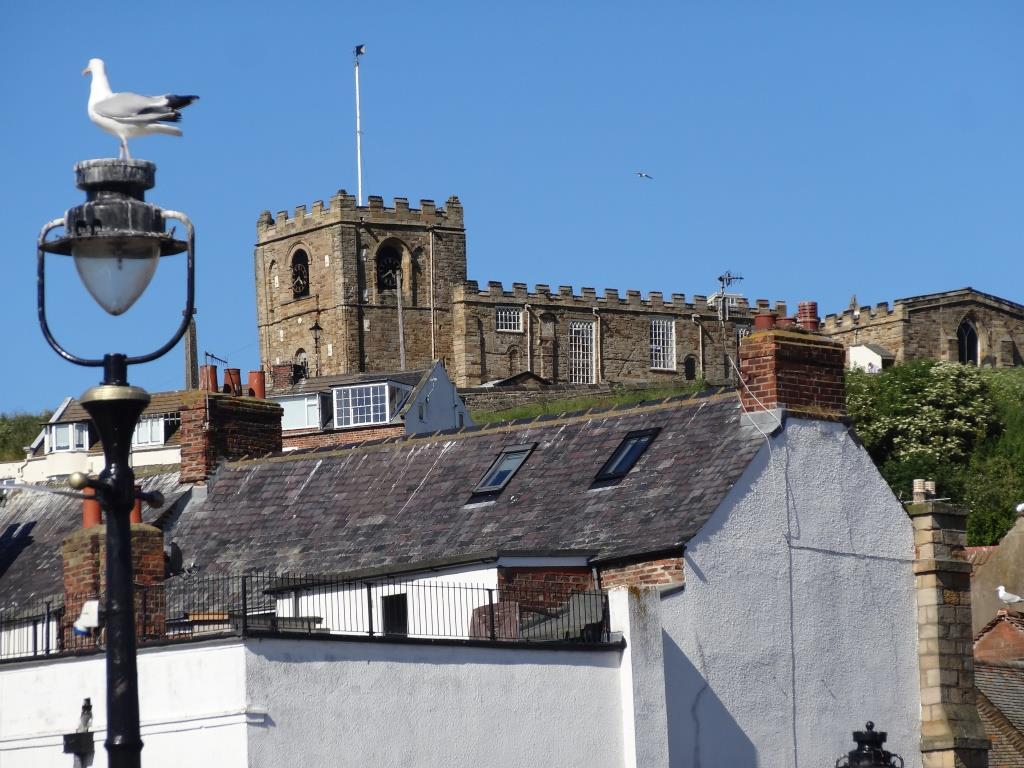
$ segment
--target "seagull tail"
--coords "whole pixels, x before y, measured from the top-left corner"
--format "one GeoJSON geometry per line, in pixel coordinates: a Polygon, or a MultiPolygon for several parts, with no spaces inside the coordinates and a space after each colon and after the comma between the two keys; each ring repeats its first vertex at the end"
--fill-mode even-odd
{"type": "Polygon", "coordinates": [[[173,110],[179,110],[189,105],[200,98],[196,95],[182,95],[168,94],[165,98],[167,99],[168,107],[173,110]]]}

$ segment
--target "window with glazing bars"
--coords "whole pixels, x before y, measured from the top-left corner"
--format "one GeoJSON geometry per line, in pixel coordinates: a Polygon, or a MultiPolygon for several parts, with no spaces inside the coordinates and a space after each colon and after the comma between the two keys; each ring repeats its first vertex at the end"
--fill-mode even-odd
{"type": "Polygon", "coordinates": [[[569,325],[569,383],[586,384],[595,383],[594,331],[594,323],[590,321],[572,321],[569,325]]]}
{"type": "Polygon", "coordinates": [[[387,383],[374,384],[334,389],[335,421],[335,428],[385,423],[389,418],[387,383]]]}
{"type": "Polygon", "coordinates": [[[675,370],[675,324],[673,319],[660,318],[651,320],[650,331],[650,368],[675,370]]]}
{"type": "Polygon", "coordinates": [[[496,329],[500,332],[522,332],[522,309],[517,307],[498,307],[496,310],[496,329]]]}

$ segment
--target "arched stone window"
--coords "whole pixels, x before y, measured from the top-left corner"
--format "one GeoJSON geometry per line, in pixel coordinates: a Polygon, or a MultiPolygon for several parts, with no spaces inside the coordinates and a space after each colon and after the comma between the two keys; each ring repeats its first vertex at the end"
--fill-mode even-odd
{"type": "Polygon", "coordinates": [[[977,331],[973,323],[969,319],[964,319],[957,328],[958,356],[959,363],[977,365],[979,361],[979,348],[977,331]]]}
{"type": "Polygon", "coordinates": [[[696,360],[695,356],[691,354],[684,359],[684,378],[691,381],[696,379],[696,360]]]}
{"type": "Polygon", "coordinates": [[[292,257],[291,271],[293,298],[301,298],[309,295],[310,290],[309,279],[309,267],[308,256],[305,251],[300,249],[295,252],[292,257]]]}
{"type": "Polygon", "coordinates": [[[308,359],[306,351],[300,347],[295,353],[294,362],[295,367],[300,370],[300,374],[303,379],[308,378],[308,359]]]}
{"type": "Polygon", "coordinates": [[[377,291],[396,290],[398,273],[401,268],[401,256],[399,250],[392,245],[386,245],[377,252],[376,269],[377,291]]]}

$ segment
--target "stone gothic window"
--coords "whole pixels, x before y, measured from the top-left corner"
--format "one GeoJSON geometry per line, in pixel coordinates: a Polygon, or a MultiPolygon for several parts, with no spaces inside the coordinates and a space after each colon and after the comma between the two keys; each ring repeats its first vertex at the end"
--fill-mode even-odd
{"type": "Polygon", "coordinates": [[[399,252],[395,247],[388,245],[379,250],[377,256],[376,275],[378,291],[393,290],[397,288],[398,282],[398,273],[401,268],[401,257],[399,252]]]}
{"type": "Polygon", "coordinates": [[[960,324],[957,329],[958,355],[958,359],[960,363],[977,365],[979,360],[978,335],[973,323],[969,320],[965,319],[960,324]]]}
{"type": "Polygon", "coordinates": [[[301,379],[308,378],[308,357],[306,351],[300,347],[295,353],[294,362],[294,366],[299,370],[301,379]]]}
{"type": "Polygon", "coordinates": [[[291,270],[293,297],[297,299],[308,296],[310,292],[308,254],[303,250],[298,250],[293,254],[291,270]]]}

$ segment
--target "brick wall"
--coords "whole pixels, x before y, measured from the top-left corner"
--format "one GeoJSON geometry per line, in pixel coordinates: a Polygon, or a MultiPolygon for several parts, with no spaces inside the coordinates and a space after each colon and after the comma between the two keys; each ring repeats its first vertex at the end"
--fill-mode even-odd
{"type": "Polygon", "coordinates": [[[601,588],[605,590],[620,586],[656,586],[682,584],[684,580],[682,556],[645,560],[618,565],[604,567],[600,569],[601,588]]]}
{"type": "Polygon", "coordinates": [[[1000,611],[994,624],[977,639],[974,644],[974,657],[976,661],[994,663],[1024,660],[1024,628],[1021,621],[1021,616],[1017,613],[1011,620],[1005,609],[1000,611]]]}
{"type": "MultiPolygon", "coordinates": [[[[585,566],[573,567],[552,567],[531,568],[525,567],[506,567],[498,569],[498,602],[495,607],[499,636],[513,638],[518,636],[516,628],[516,634],[509,635],[518,624],[519,619],[534,619],[541,615],[550,614],[564,608],[574,593],[595,591],[591,569],[585,566]]],[[[486,606],[477,613],[477,624],[482,621],[488,610],[486,606]]]]}
{"type": "MultiPolygon", "coordinates": [[[[80,529],[66,538],[61,547],[65,609],[60,631],[65,648],[73,645],[72,623],[77,619],[85,601],[95,599],[103,600],[105,593],[106,526],[95,526],[87,529],[80,529]]],[[[162,637],[165,631],[166,605],[163,584],[165,577],[165,567],[162,531],[152,526],[140,523],[131,525],[131,540],[135,595],[136,634],[138,638],[162,637]]]]}
{"type": "Polygon", "coordinates": [[[809,415],[841,417],[845,412],[845,383],[844,379],[845,351],[840,343],[806,331],[772,329],[753,333],[744,339],[740,346],[740,368],[745,386],[740,389],[742,406],[748,410],[783,407],[809,415]]]}
{"type": "Polygon", "coordinates": [[[309,448],[345,445],[370,440],[374,440],[400,436],[405,434],[405,425],[389,425],[342,430],[297,432],[284,432],[282,436],[282,447],[287,448],[309,448]]]}
{"type": "Polygon", "coordinates": [[[282,449],[281,423],[282,409],[278,403],[252,398],[197,391],[185,392],[180,411],[181,483],[203,482],[220,460],[260,456],[282,449]]]}

